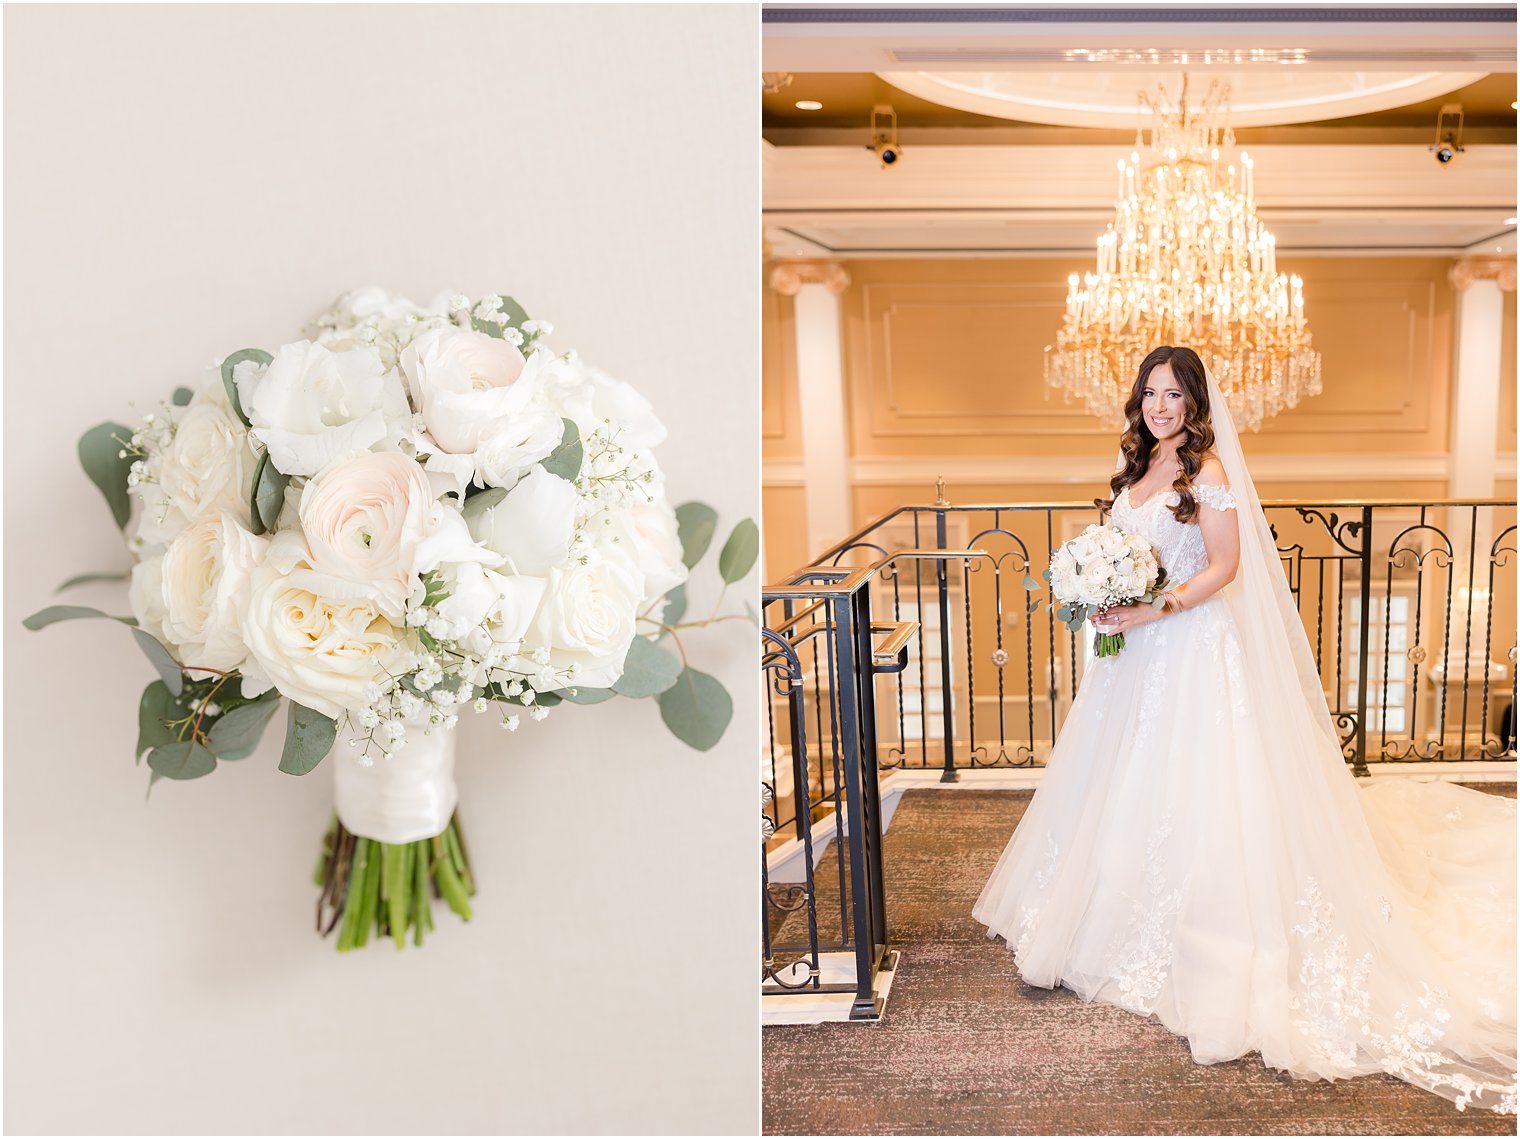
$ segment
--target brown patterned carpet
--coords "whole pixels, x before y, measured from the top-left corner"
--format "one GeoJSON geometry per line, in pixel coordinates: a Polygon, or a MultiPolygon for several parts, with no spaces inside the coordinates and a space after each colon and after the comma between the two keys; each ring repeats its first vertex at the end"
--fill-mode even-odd
{"type": "MultiPolygon", "coordinates": [[[[1255,1055],[1212,1067],[1193,1063],[1184,1042],[1153,1021],[1110,1006],[1084,1003],[1068,991],[1035,989],[1019,981],[1010,952],[971,917],[971,909],[1032,792],[912,790],[903,795],[884,844],[890,936],[903,958],[881,1023],[765,1027],[763,1031],[763,1124],[766,1134],[1043,1134],[1368,1135],[1515,1134],[1515,1119],[1473,1110],[1460,1113],[1447,1101],[1386,1076],[1311,1084],[1268,1070],[1255,1055]]],[[[1482,788],[1513,797],[1514,783],[1482,788]]]]}

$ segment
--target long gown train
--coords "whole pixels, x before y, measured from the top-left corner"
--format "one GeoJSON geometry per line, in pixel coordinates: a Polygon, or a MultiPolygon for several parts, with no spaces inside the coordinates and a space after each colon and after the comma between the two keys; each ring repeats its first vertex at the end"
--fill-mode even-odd
{"type": "MultiPolygon", "coordinates": [[[[1316,737],[1315,747],[1334,749],[1333,761],[1306,762],[1282,749],[1305,746],[1302,736],[1284,735],[1282,711],[1248,683],[1247,642],[1221,594],[1131,632],[1121,654],[1091,663],[1047,764],[1041,785],[974,908],[974,917],[1007,940],[1024,980],[1155,1016],[1207,1064],[1258,1051],[1267,1064],[1302,1078],[1338,1078],[1383,1071],[1467,1105],[1515,1110],[1515,802],[1448,784],[1385,779],[1360,787],[1340,762],[1338,742],[1316,737]]],[[[1154,505],[1176,501],[1170,492],[1134,508],[1123,491],[1114,504],[1113,522],[1151,538],[1175,581],[1185,580],[1206,565],[1200,530],[1154,505]]],[[[1233,508],[1228,490],[1195,487],[1203,509],[1233,508]]]]}

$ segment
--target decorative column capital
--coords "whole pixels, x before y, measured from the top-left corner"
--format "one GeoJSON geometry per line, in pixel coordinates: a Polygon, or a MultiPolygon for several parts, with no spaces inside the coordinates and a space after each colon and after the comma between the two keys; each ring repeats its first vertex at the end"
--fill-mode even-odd
{"type": "Polygon", "coordinates": [[[773,269],[770,278],[770,286],[783,296],[795,296],[805,284],[820,284],[836,295],[843,294],[850,282],[849,275],[841,265],[835,262],[799,260],[782,262],[773,269]]]}
{"type": "Polygon", "coordinates": [[[1514,255],[1504,256],[1490,256],[1463,257],[1455,262],[1449,273],[1449,281],[1461,293],[1478,280],[1495,280],[1500,289],[1507,292],[1516,292],[1516,259],[1514,255]]]}

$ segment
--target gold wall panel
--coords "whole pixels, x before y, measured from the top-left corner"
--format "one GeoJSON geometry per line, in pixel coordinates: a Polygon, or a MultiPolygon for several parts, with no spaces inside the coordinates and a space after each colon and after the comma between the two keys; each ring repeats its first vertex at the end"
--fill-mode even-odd
{"type": "Polygon", "coordinates": [[[1516,293],[1505,293],[1504,301],[1500,365],[1500,386],[1498,416],[1498,449],[1500,453],[1514,453],[1517,446],[1516,359],[1516,293]]]}
{"type": "Polygon", "coordinates": [[[808,562],[814,552],[809,550],[806,523],[805,490],[799,487],[764,487],[762,491],[763,524],[762,529],[765,562],[763,578],[766,583],[778,581],[786,574],[808,562]]]}
{"type": "Polygon", "coordinates": [[[794,298],[784,296],[765,286],[762,290],[762,457],[766,459],[796,459],[802,456],[801,420],[797,383],[794,298]]]}
{"type": "MultiPolygon", "coordinates": [[[[1006,261],[868,261],[848,264],[852,284],[844,297],[846,377],[854,454],[867,457],[961,455],[1096,455],[1111,452],[1114,438],[1076,403],[1067,404],[1043,385],[1043,347],[1054,340],[1064,312],[1066,274],[1085,268],[1072,260],[1006,261]]],[[[1284,268],[1303,272],[1311,328],[1324,358],[1325,393],[1271,419],[1252,441],[1262,453],[1443,453],[1449,419],[1453,292],[1445,277],[1451,262],[1445,258],[1316,259],[1284,268]]]]}

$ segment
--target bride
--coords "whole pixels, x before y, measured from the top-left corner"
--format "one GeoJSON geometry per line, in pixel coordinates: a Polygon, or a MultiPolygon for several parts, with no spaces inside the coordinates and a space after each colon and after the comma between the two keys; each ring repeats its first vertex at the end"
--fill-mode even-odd
{"type": "Polygon", "coordinates": [[[1025,981],[1152,1015],[1188,1041],[1195,1060],[1210,1064],[1258,1051],[1267,1065],[1310,1080],[1384,1072],[1467,1105],[1515,1112],[1515,802],[1452,785],[1392,778],[1360,787],[1347,770],[1301,622],[1222,395],[1193,350],[1162,346],[1144,359],[1126,406],[1121,466],[1113,477],[1112,523],[1150,539],[1171,583],[1164,610],[1128,605],[1093,619],[1101,631],[1126,633],[1123,652],[1090,664],[1035,796],[972,911],[991,936],[1004,936],[1025,981]]]}

